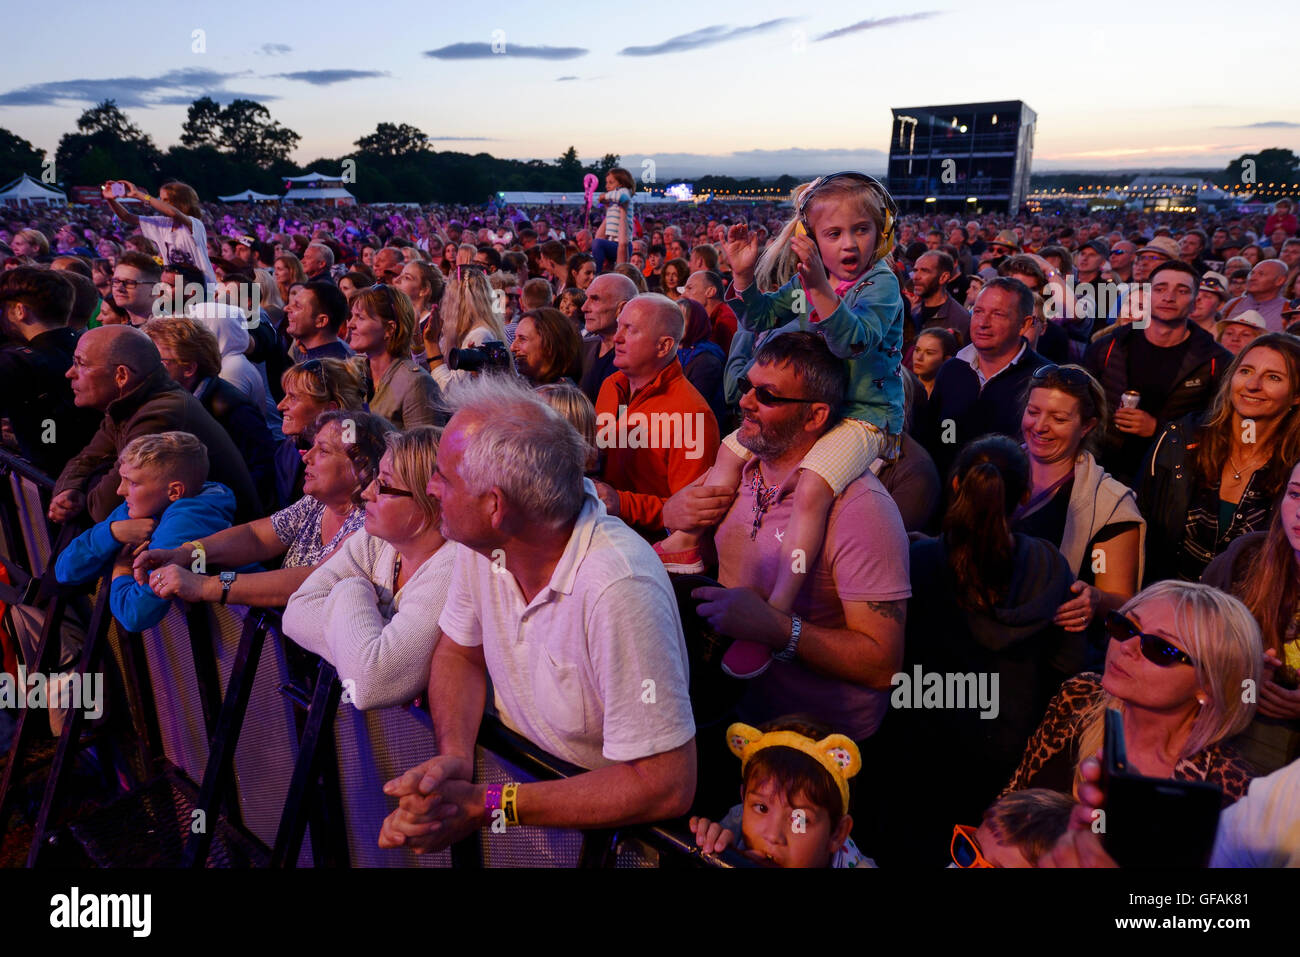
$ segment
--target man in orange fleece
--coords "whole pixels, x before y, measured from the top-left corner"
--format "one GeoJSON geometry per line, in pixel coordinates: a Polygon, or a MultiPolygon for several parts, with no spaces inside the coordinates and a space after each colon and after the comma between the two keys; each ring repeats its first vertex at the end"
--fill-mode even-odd
{"type": "Polygon", "coordinates": [[[648,537],[660,537],[663,531],[662,507],[665,500],[712,467],[719,445],[718,426],[704,398],[684,376],[676,353],[684,331],[684,319],[677,305],[660,294],[643,294],[629,301],[618,316],[614,365],[617,371],[604,380],[596,402],[597,445],[605,458],[597,490],[609,513],[617,516],[648,537]]]}

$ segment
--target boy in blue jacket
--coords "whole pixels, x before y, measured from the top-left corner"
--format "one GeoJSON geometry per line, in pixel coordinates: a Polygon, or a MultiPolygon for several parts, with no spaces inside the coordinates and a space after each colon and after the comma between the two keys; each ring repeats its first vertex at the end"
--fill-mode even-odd
{"type": "Polygon", "coordinates": [[[172,548],[230,527],[236,509],[235,496],[224,484],[206,481],[209,466],[207,450],[196,436],[179,430],[137,437],[124,448],[118,460],[121,482],[117,492],[126,499],[104,520],[75,539],[58,557],[55,574],[61,583],[83,585],[111,570],[110,610],[119,623],[128,631],[143,631],[160,623],[172,603],[135,581],[132,567],[135,554],[144,548],[172,548]]]}

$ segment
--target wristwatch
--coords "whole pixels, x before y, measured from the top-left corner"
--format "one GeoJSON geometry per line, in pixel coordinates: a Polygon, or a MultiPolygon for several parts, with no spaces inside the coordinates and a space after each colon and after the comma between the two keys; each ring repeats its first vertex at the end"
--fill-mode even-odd
{"type": "Polygon", "coordinates": [[[785,648],[772,654],[774,659],[784,662],[789,662],[795,660],[797,647],[801,636],[802,624],[801,618],[797,615],[791,615],[791,636],[785,648]]]}
{"type": "Polygon", "coordinates": [[[219,603],[223,605],[227,603],[230,588],[237,576],[237,573],[233,571],[222,571],[219,576],[222,587],[222,591],[219,603]]]}

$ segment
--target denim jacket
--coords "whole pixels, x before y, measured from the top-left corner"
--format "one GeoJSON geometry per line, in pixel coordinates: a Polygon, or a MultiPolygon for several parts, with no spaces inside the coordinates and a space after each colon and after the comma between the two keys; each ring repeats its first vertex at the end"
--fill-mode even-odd
{"type": "Polygon", "coordinates": [[[776,334],[795,330],[815,331],[822,335],[833,354],[847,361],[851,380],[841,412],[847,417],[866,421],[890,435],[904,431],[904,403],[901,365],[904,322],[904,306],[897,279],[888,266],[878,261],[842,296],[840,304],[831,315],[813,324],[808,318],[814,307],[810,298],[806,296],[797,275],[774,293],[764,294],[752,285],[740,293],[745,307],[738,320],[742,329],[755,334],[774,329],[776,334]],[[805,299],[802,312],[794,311],[801,295],[805,299]]]}

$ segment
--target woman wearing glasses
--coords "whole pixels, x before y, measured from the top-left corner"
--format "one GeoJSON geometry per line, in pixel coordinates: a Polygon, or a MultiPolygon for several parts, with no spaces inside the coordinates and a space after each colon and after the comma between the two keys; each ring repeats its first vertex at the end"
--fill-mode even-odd
{"type": "Polygon", "coordinates": [[[269,607],[283,606],[317,566],[336,551],[365,522],[362,494],[377,472],[391,425],[376,415],[352,410],[324,413],[316,424],[313,442],[305,457],[304,496],[293,505],[266,518],[231,528],[173,550],[146,550],[134,562],[136,582],[150,585],[159,597],[269,607]],[[235,575],[197,574],[192,570],[195,550],[201,553],[205,565],[235,569],[256,563],[267,564],[282,556],[281,567],[274,571],[242,573],[235,575]]]}
{"type": "Polygon", "coordinates": [[[427,683],[431,658],[440,633],[436,626],[448,593],[456,546],[440,534],[441,517],[437,500],[428,495],[426,485],[436,467],[437,429],[425,427],[389,434],[376,479],[364,489],[365,527],[304,582],[288,603],[283,617],[284,633],[305,648],[327,659],[350,686],[352,702],[358,710],[401,705],[421,694],[427,683]]]}
{"type": "Polygon", "coordinates": [[[368,404],[371,411],[385,417],[399,429],[435,424],[439,420],[440,392],[431,375],[412,360],[412,339],[415,328],[415,315],[410,299],[399,289],[381,283],[358,293],[351,299],[351,317],[348,324],[349,347],[367,359],[373,396],[368,404]]]}
{"type": "Polygon", "coordinates": [[[1012,777],[1008,792],[1037,786],[1073,794],[1078,784],[1078,764],[1103,746],[1105,709],[1116,708],[1122,711],[1129,766],[1137,773],[1149,777],[1211,782],[1223,788],[1225,806],[1243,796],[1253,773],[1249,764],[1225,741],[1248,726],[1257,708],[1253,697],[1242,694],[1243,687],[1258,687],[1264,671],[1260,629],[1242,602],[1204,584],[1165,581],[1146,589],[1106,619],[1107,644],[1104,674],[1083,673],[1067,681],[1052,700],[1041,723],[1028,742],[1020,765],[1012,777]]]}
{"type": "Polygon", "coordinates": [[[1058,608],[1053,622],[1068,632],[1080,632],[1133,597],[1141,580],[1145,521],[1138,509],[1134,493],[1103,470],[1092,455],[1109,416],[1103,387],[1085,370],[1077,365],[1046,365],[1032,374],[1022,409],[1022,435],[1029,458],[1032,481],[1028,501],[1017,509],[1011,522],[1014,531],[1056,543],[1075,577],[1071,597],[1058,608]]]}
{"type": "Polygon", "coordinates": [[[1256,532],[1241,536],[1207,567],[1201,581],[1240,598],[1260,625],[1265,651],[1265,677],[1259,688],[1259,710],[1253,723],[1233,742],[1261,774],[1271,773],[1300,757],[1300,464],[1294,466],[1279,507],[1267,532],[1256,532]]]}
{"type": "Polygon", "coordinates": [[[1138,504],[1148,523],[1146,547],[1146,582],[1172,578],[1197,581],[1212,559],[1243,534],[1267,529],[1295,462],[1300,458],[1300,340],[1286,334],[1274,333],[1259,337],[1242,350],[1225,371],[1216,396],[1205,415],[1194,413],[1169,424],[1158,436],[1138,475],[1138,504]]]}

